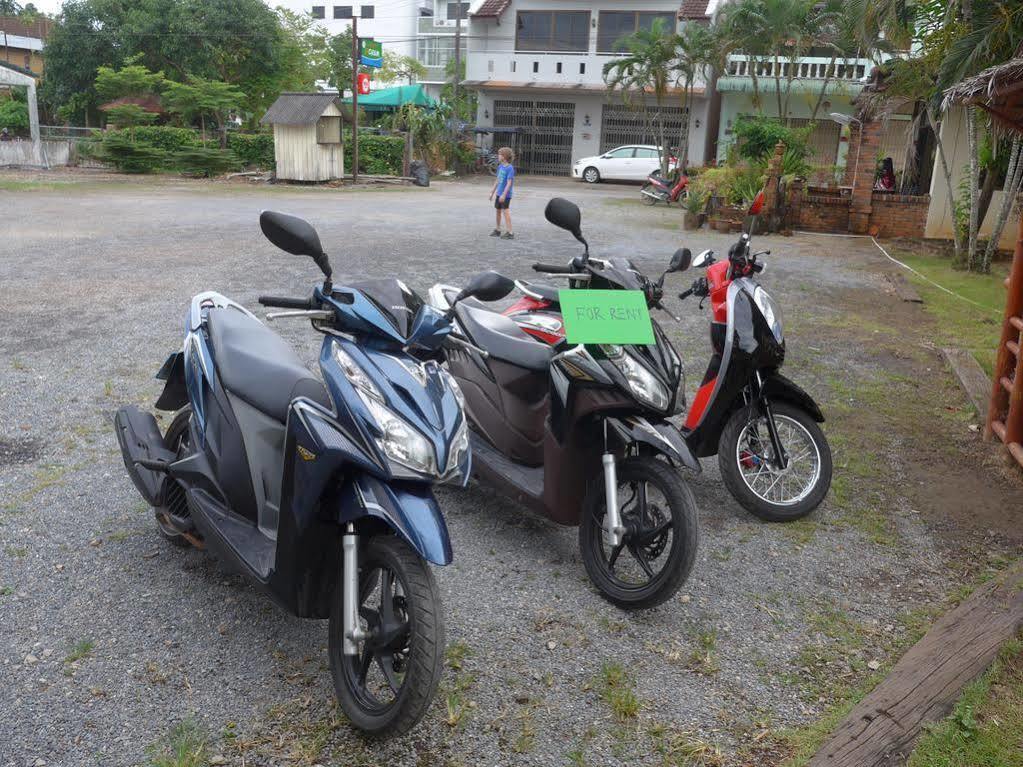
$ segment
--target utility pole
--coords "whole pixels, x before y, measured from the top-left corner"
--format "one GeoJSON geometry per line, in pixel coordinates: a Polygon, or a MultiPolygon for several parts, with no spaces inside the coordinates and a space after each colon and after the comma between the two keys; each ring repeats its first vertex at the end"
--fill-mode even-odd
{"type": "Polygon", "coordinates": [[[453,101],[457,104],[459,96],[459,90],[461,74],[461,33],[462,11],[462,0],[456,0],[456,19],[455,42],[455,77],[453,85],[453,101]]]}
{"type": "Polygon", "coordinates": [[[360,56],[357,22],[359,17],[357,7],[353,7],[352,31],[352,140],[353,184],[358,182],[359,152],[358,121],[358,71],[360,56]]]}

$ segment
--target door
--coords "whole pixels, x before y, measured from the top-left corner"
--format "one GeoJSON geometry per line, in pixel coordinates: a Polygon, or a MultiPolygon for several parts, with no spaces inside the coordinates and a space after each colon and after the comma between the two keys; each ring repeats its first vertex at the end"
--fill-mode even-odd
{"type": "Polygon", "coordinates": [[[494,100],[494,116],[495,136],[505,132],[514,132],[518,139],[516,167],[522,172],[544,175],[569,175],[571,168],[571,157],[575,111],[574,103],[567,102],[529,101],[525,100],[494,100]]]}
{"type": "Polygon", "coordinates": [[[635,153],[634,168],[637,173],[636,179],[645,180],[652,172],[659,172],[661,167],[659,154],[657,150],[649,147],[637,147],[635,153]]]}
{"type": "Polygon", "coordinates": [[[621,147],[608,152],[601,157],[600,172],[602,177],[608,179],[633,179],[635,171],[633,167],[635,147],[621,147]]]}

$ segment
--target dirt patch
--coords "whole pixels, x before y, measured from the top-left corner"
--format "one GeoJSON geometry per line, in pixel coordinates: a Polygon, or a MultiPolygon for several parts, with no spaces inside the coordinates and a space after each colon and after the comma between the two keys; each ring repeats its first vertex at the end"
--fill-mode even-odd
{"type": "Polygon", "coordinates": [[[0,437],[0,467],[31,463],[40,457],[44,446],[38,441],[30,438],[8,439],[0,437]]]}

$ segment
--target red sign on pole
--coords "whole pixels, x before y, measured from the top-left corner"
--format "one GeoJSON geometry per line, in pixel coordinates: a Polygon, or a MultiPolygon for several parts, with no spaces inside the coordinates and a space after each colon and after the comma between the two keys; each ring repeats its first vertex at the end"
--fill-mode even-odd
{"type": "Polygon", "coordinates": [[[371,78],[369,74],[365,73],[359,73],[357,77],[358,93],[361,95],[366,95],[371,92],[370,87],[371,78]]]}

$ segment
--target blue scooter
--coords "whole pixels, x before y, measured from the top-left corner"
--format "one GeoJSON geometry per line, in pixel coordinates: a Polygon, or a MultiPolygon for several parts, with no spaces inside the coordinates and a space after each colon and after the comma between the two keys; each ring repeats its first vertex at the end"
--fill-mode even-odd
{"type": "MultiPolygon", "coordinates": [[[[446,566],[452,557],[446,524],[430,489],[433,482],[468,481],[471,457],[459,385],[434,362],[421,363],[408,354],[453,344],[450,320],[395,278],[333,286],[330,265],[314,228],[300,218],[264,211],[259,222],[267,239],[290,254],[311,256],[326,276],[309,299],[260,297],[261,305],[289,310],[266,315],[268,319],[305,318],[324,336],[320,357],[323,384],[313,376],[285,341],[239,304],[213,291],[194,296],[187,318],[183,350],[170,355],[157,376],[167,383],[155,407],[178,412],[163,436],[153,415],[130,405],[117,411],[115,425],[128,475],[155,513],[161,534],[174,543],[205,548],[248,577],[283,608],[300,617],[329,619],[330,667],[339,704],[355,726],[371,734],[399,734],[412,728],[430,705],[443,667],[444,633],[439,592],[427,562],[446,566]]],[[[466,290],[482,300],[495,300],[509,293],[513,283],[493,273],[483,273],[466,290]]]]}

